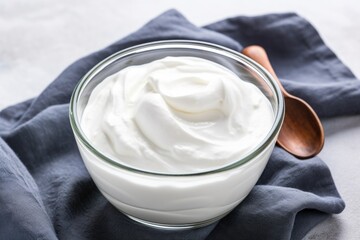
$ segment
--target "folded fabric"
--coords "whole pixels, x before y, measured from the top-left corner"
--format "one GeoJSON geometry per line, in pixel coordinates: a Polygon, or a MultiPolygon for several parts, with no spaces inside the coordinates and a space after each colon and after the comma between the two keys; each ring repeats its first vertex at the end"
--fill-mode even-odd
{"type": "Polygon", "coordinates": [[[127,47],[151,41],[169,39],[190,39],[212,42],[239,51],[245,46],[252,44],[262,45],[267,51],[275,69],[288,91],[307,100],[322,117],[329,117],[360,113],[360,82],[323,42],[317,32],[307,21],[295,14],[273,14],[255,17],[235,17],[200,28],[190,23],[178,11],[170,10],[151,21],[136,32],[106,48],[81,59],[72,64],[37,97],[3,110],[0,115],[0,239],[182,239],[300,239],[315,225],[333,213],[340,213],[345,205],[337,191],[329,170],[325,163],[317,157],[304,161],[300,161],[281,149],[276,147],[262,176],[247,198],[227,216],[218,222],[203,228],[178,231],[167,231],[150,228],[134,222],[115,209],[100,193],[94,184],[84,166],[75,143],[68,119],[68,105],[72,91],[81,77],[97,63],[106,57],[127,47]]]}

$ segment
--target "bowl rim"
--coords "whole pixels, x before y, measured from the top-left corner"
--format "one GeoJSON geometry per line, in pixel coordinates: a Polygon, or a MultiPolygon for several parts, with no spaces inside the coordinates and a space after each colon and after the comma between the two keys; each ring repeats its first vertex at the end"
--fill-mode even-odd
{"type": "Polygon", "coordinates": [[[238,167],[252,160],[265,149],[266,149],[279,132],[284,119],[285,105],[282,93],[278,84],[270,73],[259,64],[250,58],[234,50],[212,43],[194,40],[163,40],[145,43],[137,45],[118,51],[99,62],[81,78],[75,87],[71,96],[69,107],[69,118],[71,127],[76,139],[93,154],[105,162],[115,167],[136,173],[160,176],[174,176],[172,177],[197,176],[211,174],[227,171],[238,167]],[[137,168],[119,162],[105,155],[95,148],[85,136],[81,129],[79,120],[77,116],[77,103],[80,95],[83,89],[91,80],[95,76],[106,67],[119,59],[138,53],[159,49],[168,49],[174,48],[189,49],[203,50],[225,56],[237,61],[249,68],[262,78],[270,87],[275,94],[278,108],[271,128],[267,134],[252,151],[238,160],[227,165],[209,170],[190,173],[171,173],[155,172],[137,168]]]}

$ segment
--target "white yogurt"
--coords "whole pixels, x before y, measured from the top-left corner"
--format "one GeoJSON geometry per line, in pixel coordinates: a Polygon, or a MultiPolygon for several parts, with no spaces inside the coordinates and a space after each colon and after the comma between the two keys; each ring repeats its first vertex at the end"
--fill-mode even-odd
{"type": "Polygon", "coordinates": [[[240,203],[248,194],[260,176],[268,160],[277,138],[273,137],[263,150],[258,150],[248,162],[225,170],[192,175],[175,175],[194,173],[217,169],[241,159],[259,145],[269,132],[274,120],[273,110],[268,100],[257,87],[240,79],[229,70],[215,63],[203,59],[190,57],[169,57],[146,64],[128,67],[102,81],[93,91],[81,118],[81,127],[89,141],[96,149],[120,164],[146,171],[169,174],[165,175],[143,173],[116,166],[102,159],[77,138],[78,145],[88,171],[101,192],[114,206],[132,218],[158,226],[175,227],[184,227],[205,225],[222,217],[240,203]]]}
{"type": "Polygon", "coordinates": [[[268,133],[274,120],[274,115],[269,101],[256,86],[250,83],[243,81],[231,71],[213,62],[199,58],[191,57],[168,57],[143,65],[128,67],[109,77],[102,82],[93,90],[81,120],[81,126],[87,138],[97,149],[122,164],[146,171],[166,173],[193,173],[207,171],[228,165],[242,158],[261,142],[268,133]]]}
{"type": "Polygon", "coordinates": [[[156,226],[183,227],[205,225],[217,220],[225,215],[240,203],[249,193],[259,178],[265,167],[276,141],[274,140],[261,152],[248,162],[236,168],[216,173],[188,176],[170,176],[152,175],[137,173],[114,166],[100,159],[85,147],[81,141],[77,141],[84,162],[92,178],[103,195],[117,208],[122,212],[131,217],[141,221],[146,221],[156,226]]]}

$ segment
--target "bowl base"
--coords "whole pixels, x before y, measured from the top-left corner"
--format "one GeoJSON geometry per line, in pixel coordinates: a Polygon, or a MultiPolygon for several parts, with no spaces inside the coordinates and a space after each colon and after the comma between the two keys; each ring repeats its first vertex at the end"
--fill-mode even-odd
{"type": "Polygon", "coordinates": [[[126,216],[135,221],[146,226],[158,229],[167,230],[182,230],[198,228],[204,227],[218,221],[229,213],[230,211],[219,216],[205,221],[192,223],[186,224],[167,224],[152,222],[141,219],[125,214],[126,216]]]}

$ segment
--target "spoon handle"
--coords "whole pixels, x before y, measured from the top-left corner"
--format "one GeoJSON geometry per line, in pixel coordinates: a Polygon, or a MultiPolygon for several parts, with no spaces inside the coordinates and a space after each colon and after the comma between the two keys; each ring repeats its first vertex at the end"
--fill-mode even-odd
{"type": "Polygon", "coordinates": [[[266,52],[261,46],[253,45],[251,46],[249,46],[243,49],[242,53],[252,59],[258,63],[268,71],[278,83],[282,92],[284,96],[289,95],[283,87],[274,70],[272,67],[266,52]]]}

